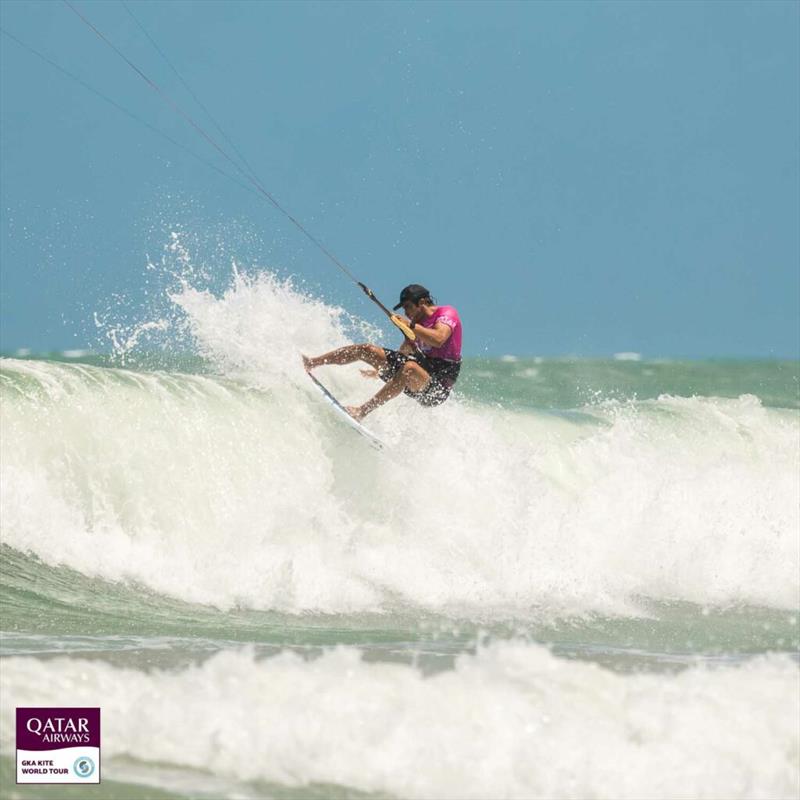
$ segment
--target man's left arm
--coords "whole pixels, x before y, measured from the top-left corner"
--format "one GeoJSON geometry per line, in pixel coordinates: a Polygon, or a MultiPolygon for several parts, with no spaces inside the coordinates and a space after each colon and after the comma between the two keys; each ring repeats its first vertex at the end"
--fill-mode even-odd
{"type": "Polygon", "coordinates": [[[433,328],[428,328],[418,325],[413,328],[414,332],[419,339],[426,344],[433,347],[440,347],[445,344],[452,334],[452,329],[445,322],[438,322],[433,328]]]}

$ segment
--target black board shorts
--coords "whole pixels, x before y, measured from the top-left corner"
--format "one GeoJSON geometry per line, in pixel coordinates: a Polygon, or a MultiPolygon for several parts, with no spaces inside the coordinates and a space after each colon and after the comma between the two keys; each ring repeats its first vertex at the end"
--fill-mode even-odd
{"type": "Polygon", "coordinates": [[[383,348],[387,364],[378,371],[378,376],[385,382],[391,380],[407,361],[413,361],[419,364],[430,375],[430,379],[423,390],[416,392],[404,388],[404,393],[424,406],[432,407],[440,405],[447,399],[460,371],[461,363],[433,357],[426,356],[420,352],[408,354],[394,350],[383,348]]]}

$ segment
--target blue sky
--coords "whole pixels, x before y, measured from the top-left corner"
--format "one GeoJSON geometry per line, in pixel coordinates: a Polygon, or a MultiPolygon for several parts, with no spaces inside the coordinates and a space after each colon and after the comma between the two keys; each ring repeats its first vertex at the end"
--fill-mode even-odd
{"type": "MultiPolygon", "coordinates": [[[[131,2],[129,6],[247,158],[267,188],[387,302],[408,282],[422,282],[463,313],[466,353],[600,356],[631,349],[649,356],[799,357],[800,341],[799,4],[792,2],[630,3],[269,3],[131,2]]],[[[4,37],[0,41],[0,119],[2,123],[1,348],[61,349],[91,345],[92,313],[121,294],[133,310],[145,295],[144,264],[177,225],[201,237],[211,231],[224,255],[206,262],[227,276],[229,256],[303,277],[326,298],[376,322],[380,319],[356,289],[280,214],[4,37]]],[[[133,113],[222,168],[226,163],[63,3],[3,1],[1,26],[133,113]]],[[[120,2],[75,2],[76,7],[216,137],[213,128],[120,2]]]]}

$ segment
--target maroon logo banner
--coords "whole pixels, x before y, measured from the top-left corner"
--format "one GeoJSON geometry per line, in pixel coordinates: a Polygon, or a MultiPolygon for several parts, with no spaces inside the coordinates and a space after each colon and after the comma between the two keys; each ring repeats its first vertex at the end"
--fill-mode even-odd
{"type": "Polygon", "coordinates": [[[17,783],[100,783],[100,747],[101,733],[100,708],[77,707],[19,707],[16,713],[17,783]]]}

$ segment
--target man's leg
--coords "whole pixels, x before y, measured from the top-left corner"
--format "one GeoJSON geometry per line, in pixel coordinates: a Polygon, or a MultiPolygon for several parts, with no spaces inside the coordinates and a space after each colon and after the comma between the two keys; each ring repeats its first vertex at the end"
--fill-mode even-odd
{"type": "Polygon", "coordinates": [[[360,407],[352,406],[345,408],[355,419],[360,420],[372,411],[398,395],[406,388],[414,392],[422,391],[430,379],[429,373],[414,361],[408,361],[403,366],[374,396],[360,407]]]}
{"type": "Polygon", "coordinates": [[[378,370],[385,366],[387,362],[383,348],[369,344],[357,344],[343,347],[314,358],[303,355],[303,362],[307,372],[319,366],[330,364],[343,365],[361,360],[378,370]]]}

